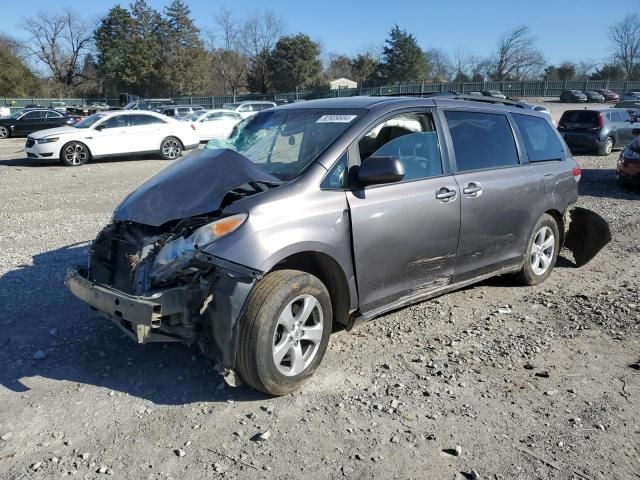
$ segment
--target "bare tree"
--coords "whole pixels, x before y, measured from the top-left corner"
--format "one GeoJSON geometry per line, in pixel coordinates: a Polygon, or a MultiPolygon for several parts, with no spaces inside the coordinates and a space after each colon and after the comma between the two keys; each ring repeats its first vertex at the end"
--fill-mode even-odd
{"type": "Polygon", "coordinates": [[[623,20],[613,25],[609,30],[609,37],[613,45],[613,53],[614,59],[620,63],[629,79],[634,74],[634,69],[640,62],[640,17],[637,13],[626,16],[623,20]]]}
{"type": "Polygon", "coordinates": [[[249,56],[250,64],[250,71],[251,83],[254,88],[264,93],[268,91],[270,83],[268,64],[269,56],[279,38],[285,33],[285,27],[283,21],[272,12],[266,11],[261,14],[253,16],[246,21],[243,29],[242,40],[242,44],[245,55],[249,56]]]}
{"type": "Polygon", "coordinates": [[[492,60],[491,76],[496,80],[521,80],[529,78],[535,78],[539,76],[545,64],[543,54],[536,48],[535,39],[531,34],[528,26],[520,26],[509,32],[503,34],[498,43],[498,48],[492,60]]]}
{"type": "Polygon", "coordinates": [[[53,80],[62,84],[73,87],[82,83],[85,79],[82,69],[84,57],[90,47],[92,39],[92,32],[88,25],[70,10],[66,10],[59,14],[41,12],[25,20],[24,30],[31,36],[22,44],[28,54],[35,57],[47,67],[53,80]]]}
{"type": "Polygon", "coordinates": [[[433,79],[440,81],[445,81],[451,78],[452,65],[449,57],[446,52],[437,48],[432,48],[425,52],[433,79]]]}
{"type": "Polygon", "coordinates": [[[223,82],[223,90],[225,94],[228,91],[234,95],[238,94],[243,85],[246,81],[246,75],[248,63],[248,58],[243,54],[242,35],[242,30],[233,17],[230,11],[226,9],[222,9],[220,13],[216,16],[216,24],[219,35],[210,35],[210,50],[212,57],[212,64],[215,72],[219,75],[223,82]]]}

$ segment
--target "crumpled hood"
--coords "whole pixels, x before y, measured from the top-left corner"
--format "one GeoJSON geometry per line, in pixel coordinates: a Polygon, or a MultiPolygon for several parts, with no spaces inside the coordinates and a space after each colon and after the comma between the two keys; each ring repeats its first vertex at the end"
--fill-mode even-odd
{"type": "Polygon", "coordinates": [[[159,226],[167,222],[204,214],[218,210],[227,193],[251,181],[274,183],[282,183],[279,179],[262,170],[245,157],[231,150],[225,149],[203,151],[192,154],[174,163],[141,185],[127,196],[114,212],[114,221],[130,221],[153,226],[159,226]]]}

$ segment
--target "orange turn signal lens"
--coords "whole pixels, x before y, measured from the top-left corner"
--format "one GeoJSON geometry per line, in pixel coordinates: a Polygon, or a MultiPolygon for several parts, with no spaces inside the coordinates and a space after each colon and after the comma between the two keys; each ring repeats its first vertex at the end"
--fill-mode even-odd
{"type": "Polygon", "coordinates": [[[239,227],[243,223],[247,216],[243,214],[238,214],[219,220],[215,222],[211,225],[214,236],[218,238],[230,233],[239,227]]]}

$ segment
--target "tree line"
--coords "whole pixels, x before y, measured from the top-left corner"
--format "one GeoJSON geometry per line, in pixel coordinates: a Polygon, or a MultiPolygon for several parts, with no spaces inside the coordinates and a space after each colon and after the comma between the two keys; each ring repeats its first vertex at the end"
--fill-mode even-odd
{"type": "Polygon", "coordinates": [[[502,34],[489,56],[475,56],[461,49],[448,53],[440,49],[422,49],[414,35],[397,25],[392,26],[383,44],[352,55],[330,52],[323,61],[321,45],[304,33],[290,33],[281,18],[268,10],[239,20],[230,10],[223,9],[214,17],[210,31],[196,27],[190,8],[184,0],[173,0],[161,11],[154,9],[144,0],[136,0],[127,7],[115,5],[93,25],[71,10],[40,12],[25,19],[22,28],[25,34],[21,41],[0,33],[0,97],[41,96],[115,97],[121,91],[148,97],[290,92],[299,89],[326,89],[330,80],[343,77],[356,81],[360,87],[405,83],[491,80],[504,81],[537,80],[640,80],[640,15],[631,14],[611,26],[608,31],[612,55],[601,63],[564,61],[557,65],[548,64],[528,26],[519,26],[502,34]]]}

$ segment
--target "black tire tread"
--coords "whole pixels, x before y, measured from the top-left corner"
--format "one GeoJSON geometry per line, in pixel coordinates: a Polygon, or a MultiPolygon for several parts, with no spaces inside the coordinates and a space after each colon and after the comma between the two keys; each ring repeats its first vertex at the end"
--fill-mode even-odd
{"type": "Polygon", "coordinates": [[[248,297],[246,309],[240,321],[238,336],[238,348],[236,356],[236,370],[248,385],[269,395],[282,395],[287,394],[296,389],[309,378],[321,360],[326,348],[326,342],[318,354],[318,364],[306,371],[298,384],[293,383],[284,385],[271,382],[267,377],[268,385],[260,375],[260,358],[264,358],[264,352],[260,349],[264,347],[264,341],[260,342],[260,336],[266,328],[271,328],[273,319],[270,315],[266,315],[264,309],[272,309],[274,304],[268,300],[279,298],[282,287],[286,293],[292,284],[299,283],[303,288],[314,287],[324,291],[328,304],[324,306],[325,312],[327,335],[330,335],[332,314],[329,295],[321,281],[312,275],[302,271],[282,269],[271,272],[264,276],[253,289],[248,297]]]}

